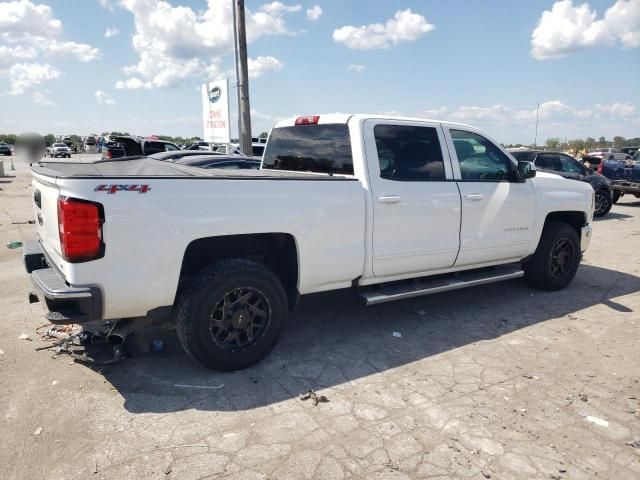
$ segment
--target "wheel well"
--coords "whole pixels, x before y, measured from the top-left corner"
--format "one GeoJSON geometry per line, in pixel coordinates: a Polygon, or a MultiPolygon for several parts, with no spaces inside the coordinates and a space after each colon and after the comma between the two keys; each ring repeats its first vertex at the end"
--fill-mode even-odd
{"type": "Polygon", "coordinates": [[[188,245],[184,255],[179,280],[178,295],[191,278],[205,266],[222,259],[235,258],[249,259],[261,263],[270,269],[280,278],[287,293],[290,308],[294,307],[298,299],[298,255],[295,240],[292,235],[283,233],[264,233],[260,234],[233,235],[201,238],[193,241],[188,245]]]}
{"type": "Polygon", "coordinates": [[[545,220],[545,224],[550,221],[556,221],[565,223],[571,225],[577,232],[579,236],[581,232],[581,229],[586,223],[585,213],[578,211],[564,211],[562,212],[552,212],[548,214],[545,220]]]}

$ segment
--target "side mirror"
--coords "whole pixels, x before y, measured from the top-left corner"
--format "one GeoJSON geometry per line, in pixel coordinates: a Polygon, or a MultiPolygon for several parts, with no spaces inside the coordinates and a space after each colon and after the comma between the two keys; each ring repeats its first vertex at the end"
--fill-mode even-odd
{"type": "Polygon", "coordinates": [[[535,178],[537,170],[535,165],[533,162],[525,161],[518,161],[518,174],[521,180],[523,181],[530,178],[535,178]]]}

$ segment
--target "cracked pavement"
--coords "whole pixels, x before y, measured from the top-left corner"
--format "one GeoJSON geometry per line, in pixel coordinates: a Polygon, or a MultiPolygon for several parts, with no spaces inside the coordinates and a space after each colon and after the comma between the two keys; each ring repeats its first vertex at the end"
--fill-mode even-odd
{"type": "Polygon", "coordinates": [[[16,178],[0,178],[0,305],[4,315],[0,327],[0,457],[3,479],[336,479],[513,478],[576,479],[607,478],[622,480],[640,477],[640,199],[624,197],[608,216],[594,223],[594,239],[574,282],[566,290],[551,293],[532,290],[519,280],[365,308],[346,291],[304,297],[275,351],[259,366],[227,375],[203,369],[182,353],[172,331],[152,326],[138,333],[140,345],[161,337],[166,344],[163,353],[143,352],[115,365],[91,367],[34,348],[44,345],[33,330],[43,323],[42,306],[27,304],[29,285],[21,263],[21,252],[4,247],[9,241],[32,239],[35,226],[10,223],[32,219],[28,170],[19,163],[16,178]],[[328,402],[301,401],[301,394],[311,389],[327,398],[328,402]],[[31,335],[32,341],[18,339],[21,333],[31,335]]]}

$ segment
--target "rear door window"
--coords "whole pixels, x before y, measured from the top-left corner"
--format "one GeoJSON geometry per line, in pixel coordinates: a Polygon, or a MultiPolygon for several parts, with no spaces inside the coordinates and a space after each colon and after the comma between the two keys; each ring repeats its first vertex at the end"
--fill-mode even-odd
{"type": "Polygon", "coordinates": [[[386,125],[382,124],[374,126],[374,135],[380,166],[381,178],[398,181],[445,181],[445,170],[441,147],[436,128],[428,127],[401,125],[386,125]]]}
{"type": "Polygon", "coordinates": [[[266,169],[300,171],[347,175],[354,175],[353,162],[348,125],[344,124],[316,124],[277,128],[273,130],[265,151],[262,168],[266,169]]]}

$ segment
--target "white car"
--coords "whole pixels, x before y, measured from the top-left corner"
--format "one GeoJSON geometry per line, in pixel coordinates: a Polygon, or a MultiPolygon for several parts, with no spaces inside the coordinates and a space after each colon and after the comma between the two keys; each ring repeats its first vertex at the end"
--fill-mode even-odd
{"type": "Polygon", "coordinates": [[[30,298],[45,303],[49,322],[91,325],[105,320],[144,318],[176,320],[178,337],[187,352],[206,366],[221,370],[236,370],[254,364],[271,351],[300,295],[350,288],[368,305],[522,277],[533,287],[554,291],[569,285],[590,242],[595,193],[591,185],[536,171],[530,162],[517,162],[500,144],[473,127],[454,123],[373,115],[328,114],[279,121],[271,131],[261,170],[204,170],[148,158],[133,158],[115,162],[34,164],[32,182],[38,241],[25,245],[25,261],[35,292],[30,298]]]}
{"type": "Polygon", "coordinates": [[[46,153],[53,158],[62,157],[71,158],[71,150],[66,144],[62,143],[54,143],[48,148],[46,153]]]}
{"type": "Polygon", "coordinates": [[[626,160],[631,158],[631,156],[623,152],[619,149],[615,148],[600,148],[588,152],[588,156],[600,158],[604,160],[626,160]]]}

